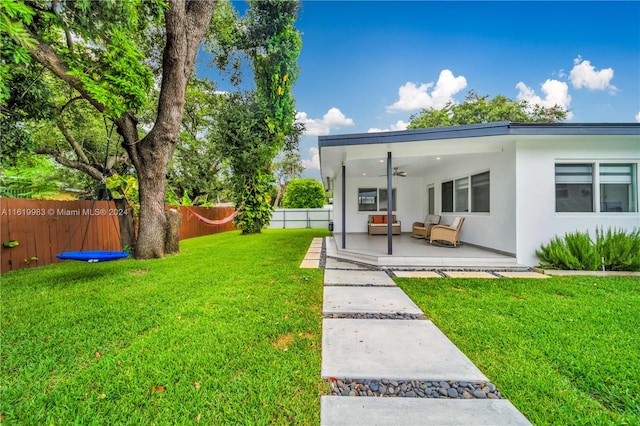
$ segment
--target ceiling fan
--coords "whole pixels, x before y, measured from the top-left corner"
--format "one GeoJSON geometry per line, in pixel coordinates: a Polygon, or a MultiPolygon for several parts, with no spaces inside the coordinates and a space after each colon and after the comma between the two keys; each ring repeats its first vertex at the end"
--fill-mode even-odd
{"type": "MultiPolygon", "coordinates": [[[[408,175],[406,171],[400,170],[399,171],[399,167],[394,167],[394,169],[392,175],[392,176],[396,176],[405,177],[408,175]]],[[[385,174],[381,175],[379,176],[388,176],[385,174]]]]}

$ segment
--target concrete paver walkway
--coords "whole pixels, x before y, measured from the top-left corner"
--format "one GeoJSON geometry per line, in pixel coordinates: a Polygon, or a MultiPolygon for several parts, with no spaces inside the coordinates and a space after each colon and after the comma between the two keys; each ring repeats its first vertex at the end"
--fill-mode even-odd
{"type": "Polygon", "coordinates": [[[383,271],[355,270],[333,270],[325,269],[325,285],[364,286],[396,286],[395,282],[383,271]]]}
{"type": "Polygon", "coordinates": [[[323,313],[327,315],[367,313],[422,315],[422,312],[416,304],[398,287],[376,287],[374,291],[363,292],[361,287],[327,286],[324,290],[323,313]]]}
{"type": "Polygon", "coordinates": [[[443,426],[464,425],[529,425],[528,420],[506,400],[467,400],[463,401],[452,399],[383,398],[326,396],[321,399],[321,425],[368,425],[389,426],[412,425],[439,425],[443,426]]]}
{"type": "MultiPolygon", "coordinates": [[[[322,352],[322,377],[327,379],[418,380],[434,380],[478,382],[489,382],[486,376],[428,319],[380,319],[324,318],[323,323],[322,352]]],[[[321,425],[446,425],[471,424],[478,425],[529,425],[529,421],[506,399],[453,399],[346,396],[322,396],[321,401],[321,425]]],[[[323,312],[325,316],[340,314],[372,314],[421,313],[419,309],[396,285],[384,271],[337,269],[325,269],[325,282],[323,312]]],[[[340,268],[348,267],[343,263],[340,268]]]]}
{"type": "Polygon", "coordinates": [[[322,374],[323,378],[336,377],[341,378],[415,380],[449,380],[475,382],[487,382],[488,380],[471,362],[430,320],[372,320],[350,319],[326,319],[323,321],[322,374]]]}

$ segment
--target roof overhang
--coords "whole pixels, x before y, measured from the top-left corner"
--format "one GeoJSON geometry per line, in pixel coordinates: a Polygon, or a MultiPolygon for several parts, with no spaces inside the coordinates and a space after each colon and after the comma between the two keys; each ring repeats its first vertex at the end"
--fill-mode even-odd
{"type": "Polygon", "coordinates": [[[632,123],[524,123],[497,122],[469,125],[385,132],[319,136],[318,141],[320,156],[321,174],[323,181],[337,177],[343,164],[347,166],[347,176],[377,175],[386,173],[386,160],[388,151],[392,153],[394,166],[399,166],[411,176],[420,176],[421,172],[435,165],[441,158],[453,156],[465,156],[502,151],[505,145],[519,139],[539,139],[551,136],[577,136],[628,135],[640,138],[640,124],[632,123]]]}

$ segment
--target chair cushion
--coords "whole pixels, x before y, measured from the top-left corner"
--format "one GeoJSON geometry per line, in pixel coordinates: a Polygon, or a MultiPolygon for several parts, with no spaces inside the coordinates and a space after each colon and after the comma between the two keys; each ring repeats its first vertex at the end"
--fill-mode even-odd
{"type": "Polygon", "coordinates": [[[460,222],[460,217],[455,217],[453,221],[450,226],[452,228],[457,229],[460,222]]]}
{"type": "Polygon", "coordinates": [[[438,215],[427,215],[424,221],[425,225],[430,223],[433,224],[439,224],[440,220],[440,216],[438,215]]]}
{"type": "Polygon", "coordinates": [[[373,215],[372,218],[373,223],[375,224],[379,224],[383,223],[383,219],[382,216],[378,215],[373,215]]]}
{"type": "Polygon", "coordinates": [[[385,215],[383,215],[382,218],[382,223],[386,224],[388,222],[387,220],[387,216],[385,215]]]}

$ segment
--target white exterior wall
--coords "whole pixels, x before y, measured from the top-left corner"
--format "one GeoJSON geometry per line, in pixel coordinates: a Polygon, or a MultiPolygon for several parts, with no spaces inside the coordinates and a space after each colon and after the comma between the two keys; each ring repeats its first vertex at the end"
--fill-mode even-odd
{"type": "MultiPolygon", "coordinates": [[[[505,143],[502,153],[494,153],[476,154],[472,156],[457,156],[450,162],[445,164],[424,180],[424,189],[425,195],[427,186],[434,183],[435,191],[435,212],[442,215],[441,223],[449,224],[458,215],[466,218],[460,234],[461,241],[508,253],[515,253],[516,220],[514,199],[515,195],[515,143],[505,143]],[[490,213],[441,213],[441,183],[481,173],[490,171],[490,213]]],[[[423,208],[423,217],[427,211],[423,208]]]]}
{"type": "MultiPolygon", "coordinates": [[[[576,161],[593,162],[606,161],[627,163],[640,161],[640,140],[615,141],[615,137],[581,136],[547,136],[543,138],[518,140],[517,145],[516,164],[517,170],[516,183],[517,262],[531,267],[539,263],[534,251],[557,235],[561,236],[568,232],[587,231],[593,236],[597,227],[621,227],[629,230],[640,226],[640,213],[555,213],[555,163],[560,162],[569,162],[576,161]]],[[[640,199],[640,193],[635,198],[640,199]]],[[[599,199],[594,201],[599,205],[599,199]]]]}

